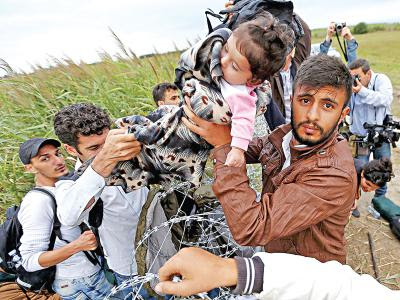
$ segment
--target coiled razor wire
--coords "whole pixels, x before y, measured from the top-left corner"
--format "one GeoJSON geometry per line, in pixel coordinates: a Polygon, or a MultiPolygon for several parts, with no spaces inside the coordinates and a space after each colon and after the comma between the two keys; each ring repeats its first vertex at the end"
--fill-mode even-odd
{"type": "MultiPolygon", "coordinates": [[[[199,247],[221,257],[244,256],[248,257],[254,254],[259,249],[252,247],[244,247],[237,244],[234,240],[225,219],[222,208],[217,200],[204,204],[200,211],[196,211],[187,216],[182,209],[185,200],[189,197],[189,192],[192,187],[190,183],[186,182],[179,183],[173,183],[168,190],[158,193],[158,198],[154,197],[153,201],[161,201],[166,198],[171,194],[178,191],[184,194],[184,199],[178,209],[177,213],[169,219],[155,226],[151,226],[146,230],[137,244],[136,251],[142,246],[146,246],[147,250],[146,259],[149,254],[154,256],[153,260],[149,262],[148,270],[151,270],[156,261],[161,259],[165,263],[169,258],[183,247],[199,247]],[[178,224],[182,225],[183,229],[183,233],[178,246],[171,254],[163,249],[164,245],[172,236],[172,230],[173,226],[178,224]],[[163,238],[160,246],[152,241],[153,236],[160,232],[164,233],[163,238]],[[193,234],[192,229],[195,228],[201,232],[193,234]]],[[[153,287],[158,283],[159,279],[157,273],[158,269],[143,275],[132,275],[132,277],[124,281],[120,285],[113,288],[110,293],[105,299],[115,299],[114,296],[123,291],[129,291],[129,295],[124,299],[145,299],[140,294],[140,290],[145,288],[153,287]]],[[[204,293],[185,298],[172,296],[168,299],[236,299],[235,295],[231,294],[229,289],[225,288],[214,289],[211,297],[208,293],[204,293]]],[[[250,179],[259,184],[260,180],[260,167],[256,165],[256,168],[250,168],[248,174],[250,179]]],[[[211,179],[207,174],[212,174],[207,167],[203,181],[210,183],[211,179]]],[[[163,299],[163,296],[156,295],[157,298],[163,299]]],[[[257,191],[259,186],[253,186],[257,191]]]]}

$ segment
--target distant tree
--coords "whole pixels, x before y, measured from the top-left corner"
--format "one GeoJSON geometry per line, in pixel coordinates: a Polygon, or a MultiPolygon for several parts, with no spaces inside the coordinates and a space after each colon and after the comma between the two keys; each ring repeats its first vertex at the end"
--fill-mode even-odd
{"type": "Polygon", "coordinates": [[[368,27],[366,23],[365,22],[361,22],[359,23],[354,27],[353,32],[355,34],[364,34],[368,32],[368,27]]]}

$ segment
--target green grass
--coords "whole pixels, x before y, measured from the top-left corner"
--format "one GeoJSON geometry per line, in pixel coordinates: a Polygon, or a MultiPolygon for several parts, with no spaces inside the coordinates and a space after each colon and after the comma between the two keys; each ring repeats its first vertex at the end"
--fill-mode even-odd
{"type": "Polygon", "coordinates": [[[111,59],[107,54],[102,55],[102,62],[90,65],[86,64],[77,65],[70,60],[55,60],[56,67],[49,69],[38,68],[33,74],[26,74],[0,79],[0,86],[0,159],[0,216],[2,216],[5,208],[20,201],[25,193],[33,184],[32,176],[25,173],[18,157],[18,146],[25,140],[32,137],[54,137],[52,125],[54,114],[62,107],[69,104],[80,102],[91,102],[106,108],[113,118],[134,114],[146,114],[155,108],[154,103],[151,97],[152,86],[162,81],[174,81],[174,68],[179,58],[179,53],[170,53],[166,55],[157,55],[139,60],[132,53],[126,52],[124,57],[116,61],[111,59]]]}

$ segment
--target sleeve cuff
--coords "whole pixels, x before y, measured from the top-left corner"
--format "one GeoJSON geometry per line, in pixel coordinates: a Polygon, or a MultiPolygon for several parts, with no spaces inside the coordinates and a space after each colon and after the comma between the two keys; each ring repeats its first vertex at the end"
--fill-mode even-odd
{"type": "Polygon", "coordinates": [[[350,40],[349,40],[346,42],[348,46],[348,48],[353,49],[357,49],[358,47],[358,43],[354,38],[350,40]]]}
{"type": "Polygon", "coordinates": [[[45,269],[45,267],[42,267],[39,263],[39,259],[40,255],[47,251],[41,251],[31,255],[27,261],[27,264],[25,265],[23,264],[24,267],[27,272],[33,272],[45,269]]]}
{"type": "Polygon", "coordinates": [[[322,43],[323,46],[329,48],[331,46],[332,40],[327,41],[326,38],[322,43]]]}
{"type": "Polygon", "coordinates": [[[227,156],[231,149],[231,146],[228,144],[221,146],[215,148],[211,151],[210,156],[215,164],[219,163],[224,164],[225,164],[227,156]]]}
{"type": "Polygon", "coordinates": [[[231,147],[236,147],[242,149],[243,151],[247,151],[250,141],[246,139],[237,137],[232,137],[231,147]]]}
{"type": "Polygon", "coordinates": [[[233,291],[234,294],[244,294],[261,293],[263,288],[264,265],[260,257],[256,256],[252,258],[235,257],[236,262],[238,270],[238,280],[236,288],[233,291]]]}
{"type": "Polygon", "coordinates": [[[101,191],[105,186],[105,179],[95,171],[94,170],[90,165],[84,172],[81,176],[82,180],[86,182],[88,187],[89,186],[93,188],[91,189],[97,189],[101,191]]]}
{"type": "Polygon", "coordinates": [[[367,97],[369,92],[368,93],[368,89],[363,86],[359,92],[358,94],[359,96],[365,98],[363,97],[367,97]]]}

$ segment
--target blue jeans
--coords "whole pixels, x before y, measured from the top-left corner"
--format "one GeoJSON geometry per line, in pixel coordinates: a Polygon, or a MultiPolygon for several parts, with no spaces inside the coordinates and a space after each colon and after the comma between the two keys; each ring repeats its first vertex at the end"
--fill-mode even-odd
{"type": "Polygon", "coordinates": [[[88,277],[79,278],[75,279],[55,279],[52,286],[54,291],[60,295],[63,300],[87,300],[102,299],[106,297],[111,291],[112,286],[107,280],[103,271],[101,270],[88,277]]]}
{"type": "MultiPolygon", "coordinates": [[[[377,148],[373,151],[373,158],[376,159],[385,158],[383,157],[390,158],[391,156],[391,145],[388,143],[383,143],[381,147],[377,148]]],[[[386,194],[387,190],[387,185],[386,183],[383,187],[379,188],[375,191],[375,197],[383,196],[386,194]]],[[[369,162],[370,152],[369,155],[358,156],[355,158],[358,158],[367,163],[369,162]]]]}
{"type": "MultiPolygon", "coordinates": [[[[118,297],[118,299],[131,300],[135,298],[136,292],[133,292],[132,287],[128,287],[116,293],[116,297],[118,297]]],[[[144,286],[144,285],[140,288],[140,285],[140,284],[135,287],[138,289],[141,288],[138,293],[143,299],[148,300],[157,300],[157,298],[149,295],[148,291],[147,290],[144,286]]],[[[129,279],[133,277],[130,276],[122,275],[115,272],[114,271],[114,275],[116,282],[117,286],[121,285],[124,281],[129,279]]],[[[164,296],[164,299],[167,300],[171,298],[171,296],[164,296]]],[[[139,296],[135,299],[140,299],[139,296]]]]}

